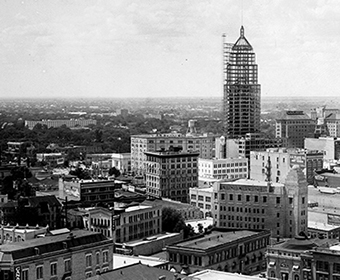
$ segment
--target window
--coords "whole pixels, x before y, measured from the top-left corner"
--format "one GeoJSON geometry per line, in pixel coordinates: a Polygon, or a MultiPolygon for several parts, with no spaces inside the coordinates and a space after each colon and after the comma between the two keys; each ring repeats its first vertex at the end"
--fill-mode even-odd
{"type": "Polygon", "coordinates": [[[233,200],[233,194],[229,194],[229,200],[233,200]]]}
{"type": "Polygon", "coordinates": [[[50,266],[50,272],[51,276],[56,276],[57,274],[57,263],[55,262],[53,263],[51,263],[50,266]]]}
{"type": "Polygon", "coordinates": [[[96,264],[99,265],[100,263],[100,253],[98,252],[96,252],[96,264]]]}
{"type": "Polygon", "coordinates": [[[86,267],[92,267],[92,254],[87,254],[86,257],[86,267]]]}
{"type": "Polygon", "coordinates": [[[279,204],[280,204],[280,197],[276,197],[276,203],[279,204]]]}
{"type": "Polygon", "coordinates": [[[242,199],[242,195],[240,193],[238,196],[238,201],[241,201],[242,199]]]}
{"type": "Polygon", "coordinates": [[[254,196],[254,202],[258,202],[258,196],[254,196]]]}
{"type": "Polygon", "coordinates": [[[263,196],[263,203],[266,203],[267,201],[267,197],[265,196],[263,196]]]}
{"type": "Polygon", "coordinates": [[[36,279],[43,279],[43,266],[37,266],[36,269],[36,279]]]}
{"type": "Polygon", "coordinates": [[[103,251],[103,263],[108,263],[108,251],[103,251]]]}
{"type": "Polygon", "coordinates": [[[64,260],[65,273],[66,272],[70,272],[71,270],[71,260],[69,259],[68,259],[64,260]]]}
{"type": "Polygon", "coordinates": [[[28,269],[23,269],[22,272],[22,280],[28,280],[29,279],[28,276],[28,269]]]}
{"type": "Polygon", "coordinates": [[[249,202],[250,200],[250,195],[246,195],[246,201],[249,202]]]}
{"type": "Polygon", "coordinates": [[[302,197],[302,204],[305,204],[305,197],[302,197]]]}

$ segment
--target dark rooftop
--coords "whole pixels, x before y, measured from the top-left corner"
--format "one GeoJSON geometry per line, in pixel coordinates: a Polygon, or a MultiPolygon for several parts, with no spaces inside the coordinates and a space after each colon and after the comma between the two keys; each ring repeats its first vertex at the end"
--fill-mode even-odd
{"type": "Polygon", "coordinates": [[[5,260],[9,261],[19,259],[35,256],[38,248],[39,255],[46,253],[56,252],[67,249],[81,246],[85,246],[90,244],[97,243],[103,241],[109,241],[105,236],[100,233],[96,232],[92,232],[84,230],[75,230],[70,233],[66,233],[52,236],[45,236],[47,237],[33,239],[22,242],[18,242],[7,244],[0,245],[0,262],[5,260]],[[65,243],[68,246],[65,249],[65,243]]]}

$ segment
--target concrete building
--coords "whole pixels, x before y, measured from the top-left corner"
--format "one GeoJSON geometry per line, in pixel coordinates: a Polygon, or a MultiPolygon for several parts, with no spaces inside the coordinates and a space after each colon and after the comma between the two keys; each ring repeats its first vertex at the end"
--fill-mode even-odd
{"type": "Polygon", "coordinates": [[[260,84],[258,84],[258,66],[255,60],[255,54],[252,47],[244,35],[243,25],[240,30],[240,37],[232,47],[228,44],[224,44],[224,79],[223,118],[225,134],[227,138],[236,138],[243,136],[247,133],[256,133],[260,131],[261,98],[260,94],[261,94],[260,84]]]}
{"type": "Polygon", "coordinates": [[[190,134],[186,135],[177,133],[171,133],[167,134],[157,134],[135,135],[131,135],[131,170],[138,174],[145,174],[146,170],[146,157],[145,152],[155,152],[159,150],[163,150],[176,149],[180,150],[184,152],[194,151],[199,153],[200,158],[213,158],[215,155],[215,135],[203,134],[204,135],[196,134],[190,134]]]}
{"type": "Polygon", "coordinates": [[[287,148],[304,148],[304,139],[307,138],[313,137],[315,128],[316,122],[309,117],[309,116],[302,111],[286,111],[280,118],[276,119],[276,138],[285,138],[287,141],[287,148]]]}
{"type": "Polygon", "coordinates": [[[338,225],[333,225],[325,223],[316,222],[308,220],[308,235],[312,238],[321,238],[334,239],[339,240],[340,238],[340,226],[338,225]]]}
{"type": "Polygon", "coordinates": [[[305,141],[305,149],[311,150],[315,150],[324,151],[324,160],[339,160],[340,158],[340,139],[331,137],[321,137],[317,138],[306,138],[305,141]]]}
{"type": "Polygon", "coordinates": [[[215,159],[217,158],[209,159],[204,159],[198,158],[198,166],[199,168],[198,173],[200,178],[208,178],[225,179],[244,178],[248,178],[248,162],[247,158],[235,158],[215,159]]]}
{"type": "Polygon", "coordinates": [[[70,200],[87,202],[87,203],[108,202],[113,201],[114,197],[114,191],[117,187],[117,183],[113,180],[81,180],[77,178],[70,178],[65,176],[59,179],[59,197],[63,199],[67,198],[70,202],[70,200]]]}
{"type": "Polygon", "coordinates": [[[323,159],[324,155],[322,151],[315,151],[300,149],[272,148],[265,151],[254,151],[250,152],[250,178],[256,180],[265,181],[267,176],[266,173],[266,168],[268,164],[268,159],[270,159],[271,165],[271,170],[272,180],[275,182],[285,183],[284,182],[289,171],[294,165],[299,165],[304,173],[309,184],[314,184],[314,179],[315,171],[323,169],[323,159]]]}
{"type": "Polygon", "coordinates": [[[261,151],[265,150],[269,148],[278,148],[285,147],[286,145],[285,139],[279,138],[269,138],[265,135],[261,133],[248,133],[244,136],[239,138],[233,139],[227,139],[220,141],[216,142],[216,154],[218,158],[235,158],[242,157],[250,159],[250,151],[261,151]]]}
{"type": "Polygon", "coordinates": [[[245,230],[229,231],[225,231],[221,229],[216,229],[210,233],[200,237],[172,245],[166,247],[167,255],[170,264],[170,270],[174,270],[182,274],[190,274],[205,269],[211,269],[248,274],[254,274],[266,270],[265,252],[266,248],[269,243],[270,233],[268,230],[258,231],[245,230]]]}
{"type": "Polygon", "coordinates": [[[285,237],[283,238],[293,237],[303,231],[307,235],[308,211],[308,189],[306,180],[302,171],[299,167],[295,167],[289,171],[284,184],[242,179],[232,182],[219,182],[214,185],[218,194],[218,205],[216,213],[217,217],[217,226],[233,229],[267,229],[271,230],[272,237],[285,237]]]}
{"type": "Polygon", "coordinates": [[[191,188],[189,190],[190,204],[194,206],[199,207],[200,209],[203,213],[204,217],[211,217],[216,218],[215,215],[215,207],[217,211],[218,204],[217,195],[217,191],[211,186],[207,187],[191,188]]]}
{"type": "Polygon", "coordinates": [[[113,250],[112,241],[105,238],[102,234],[98,233],[81,230],[76,230],[69,233],[56,235],[10,244],[1,245],[0,250],[0,279],[6,279],[10,280],[19,279],[34,279],[38,280],[57,279],[84,279],[105,271],[112,269],[112,258],[113,250]]]}
{"type": "Polygon", "coordinates": [[[25,122],[25,126],[29,128],[28,129],[32,130],[37,124],[46,125],[48,129],[49,128],[54,127],[60,127],[64,125],[69,128],[82,127],[86,127],[90,125],[96,125],[98,121],[91,119],[66,119],[62,120],[50,120],[32,121],[26,120],[25,122]]]}
{"type": "Polygon", "coordinates": [[[164,197],[183,202],[188,202],[189,188],[198,186],[198,157],[199,153],[195,152],[178,152],[166,151],[164,152],[145,152],[146,157],[146,168],[145,175],[146,181],[146,194],[153,197],[164,197]]]}
{"type": "Polygon", "coordinates": [[[162,232],[161,216],[162,214],[161,206],[152,206],[140,204],[135,204],[137,205],[111,209],[99,207],[88,208],[82,210],[83,214],[83,221],[84,227],[88,230],[96,232],[100,232],[108,238],[113,239],[117,244],[148,237],[162,232]]]}

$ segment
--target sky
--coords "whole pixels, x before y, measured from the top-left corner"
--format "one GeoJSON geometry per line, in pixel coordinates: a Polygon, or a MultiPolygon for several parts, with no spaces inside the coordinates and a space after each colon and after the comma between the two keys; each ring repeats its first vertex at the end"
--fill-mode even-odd
{"type": "Polygon", "coordinates": [[[255,51],[263,97],[286,96],[338,96],[340,87],[340,1],[334,0],[152,0],[0,0],[0,98],[82,98],[197,97],[222,97],[222,33],[226,34],[227,41],[234,43],[238,38],[241,24],[245,29],[245,35],[255,51]]]}

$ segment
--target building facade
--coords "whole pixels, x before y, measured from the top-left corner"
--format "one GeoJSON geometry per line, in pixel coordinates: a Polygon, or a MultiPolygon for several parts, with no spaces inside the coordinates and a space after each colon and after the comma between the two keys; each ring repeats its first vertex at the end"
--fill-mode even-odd
{"type": "Polygon", "coordinates": [[[266,180],[266,168],[268,163],[268,159],[270,159],[272,180],[283,184],[289,171],[294,165],[300,166],[304,173],[309,184],[313,184],[314,180],[315,170],[321,170],[323,167],[323,159],[324,155],[323,151],[315,151],[300,149],[272,148],[265,151],[250,151],[250,178],[255,180],[264,181],[266,180]]]}
{"type": "Polygon", "coordinates": [[[240,179],[233,182],[217,182],[215,186],[218,194],[218,205],[216,213],[217,217],[217,226],[222,227],[236,229],[270,229],[273,237],[279,237],[290,238],[302,232],[307,234],[308,220],[308,189],[306,180],[302,171],[299,167],[295,167],[289,171],[284,184],[278,183],[271,183],[260,181],[240,179]]]}
{"type": "Polygon", "coordinates": [[[228,179],[241,178],[248,178],[248,162],[247,158],[237,158],[215,159],[217,158],[211,159],[204,159],[198,158],[199,173],[199,177],[202,178],[228,179]]]}
{"type": "Polygon", "coordinates": [[[199,153],[195,152],[174,152],[169,151],[165,152],[145,152],[146,157],[146,194],[155,197],[162,197],[184,202],[188,202],[189,188],[198,186],[198,157],[199,153]]]}
{"type": "Polygon", "coordinates": [[[287,142],[287,148],[304,148],[304,139],[309,137],[313,137],[316,123],[315,120],[313,120],[306,114],[302,111],[285,111],[283,116],[276,120],[276,138],[285,138],[287,142]]]}
{"type": "Polygon", "coordinates": [[[235,231],[224,231],[216,228],[210,234],[191,240],[182,242],[172,245],[166,247],[167,257],[171,269],[184,274],[190,274],[207,268],[224,271],[235,272],[245,274],[254,274],[266,270],[265,252],[266,248],[269,243],[270,233],[268,230],[260,231],[241,230],[235,231]]]}
{"type": "Polygon", "coordinates": [[[194,134],[187,135],[175,133],[171,133],[167,134],[160,134],[138,135],[131,135],[131,170],[138,174],[145,174],[146,170],[146,157],[145,152],[155,152],[159,150],[163,150],[176,149],[180,150],[184,152],[193,151],[198,151],[200,158],[213,158],[215,155],[215,135],[210,135],[206,134],[204,135],[194,134]]]}
{"type": "Polygon", "coordinates": [[[261,95],[260,97],[261,91],[260,85],[258,82],[258,66],[255,60],[255,54],[252,47],[244,35],[243,25],[240,30],[240,37],[232,47],[228,44],[224,44],[224,92],[223,103],[224,127],[225,133],[227,138],[236,138],[243,136],[247,133],[255,133],[260,131],[261,95]]]}
{"type": "Polygon", "coordinates": [[[46,280],[54,279],[77,280],[85,279],[104,271],[112,269],[112,261],[113,247],[112,240],[107,240],[102,234],[98,233],[81,230],[76,230],[70,233],[63,234],[30,240],[24,242],[2,245],[0,249],[0,279],[14,280],[18,279],[27,280],[25,279],[46,280]]]}
{"type": "Polygon", "coordinates": [[[326,137],[320,137],[318,138],[306,138],[305,141],[305,149],[312,150],[316,150],[323,151],[324,153],[324,160],[339,160],[340,158],[340,138],[326,137]]]}
{"type": "Polygon", "coordinates": [[[218,206],[217,193],[214,188],[212,186],[208,187],[190,188],[189,190],[190,204],[193,206],[199,207],[203,213],[204,217],[211,217],[215,218],[214,214],[217,209],[218,206]]]}
{"type": "Polygon", "coordinates": [[[50,120],[32,121],[26,120],[25,122],[25,126],[29,128],[28,129],[32,130],[37,124],[45,125],[49,128],[54,127],[60,127],[64,125],[67,127],[71,128],[78,127],[86,127],[90,125],[96,125],[98,121],[91,119],[65,119],[63,120],[50,120]]]}

